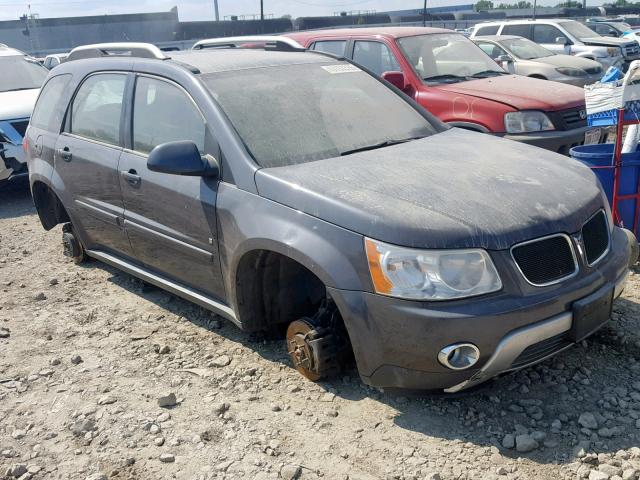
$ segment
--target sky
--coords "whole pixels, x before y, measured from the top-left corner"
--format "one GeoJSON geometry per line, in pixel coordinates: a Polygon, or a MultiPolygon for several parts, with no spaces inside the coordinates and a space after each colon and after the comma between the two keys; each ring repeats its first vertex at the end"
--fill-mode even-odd
{"type": "MultiPolygon", "coordinates": [[[[32,6],[30,12],[39,14],[41,18],[92,15],[167,11],[174,6],[178,6],[180,21],[210,20],[214,18],[213,0],[49,0],[22,1],[18,0],[0,0],[0,20],[18,19],[21,15],[28,12],[28,5],[32,6]]],[[[288,14],[294,17],[303,16],[330,15],[340,11],[363,10],[373,10],[380,11],[421,8],[423,4],[422,0],[409,1],[405,0],[264,0],[264,14],[273,14],[277,17],[288,14]]],[[[259,14],[259,0],[218,0],[220,18],[229,15],[259,14]]],[[[428,6],[441,6],[474,3],[474,0],[428,0],[428,6]]],[[[539,0],[539,5],[555,5],[560,0],[539,0]]],[[[588,4],[601,4],[596,0],[590,0],[588,4]]]]}

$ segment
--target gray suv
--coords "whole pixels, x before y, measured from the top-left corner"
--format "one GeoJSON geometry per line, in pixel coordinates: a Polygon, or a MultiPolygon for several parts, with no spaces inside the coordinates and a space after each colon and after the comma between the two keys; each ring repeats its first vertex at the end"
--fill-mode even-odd
{"type": "Polygon", "coordinates": [[[341,369],[353,355],[363,382],[373,386],[456,391],[475,385],[493,376],[539,362],[593,333],[609,319],[613,300],[622,293],[630,262],[637,257],[637,241],[631,232],[613,226],[605,195],[592,172],[582,164],[536,147],[446,126],[395,88],[342,58],[276,46],[258,50],[235,48],[186,52],[168,58],[153,46],[94,46],[80,50],[51,72],[39,98],[27,133],[30,181],[35,204],[45,230],[61,224],[65,254],[79,262],[92,256],[224,316],[246,331],[282,330],[293,366],[309,379],[317,380],[341,369]]]}

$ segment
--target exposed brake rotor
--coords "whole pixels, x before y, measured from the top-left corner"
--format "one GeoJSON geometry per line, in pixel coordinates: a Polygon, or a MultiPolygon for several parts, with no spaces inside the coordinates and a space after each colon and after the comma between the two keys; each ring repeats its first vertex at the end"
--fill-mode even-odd
{"type": "Polygon", "coordinates": [[[296,370],[311,381],[317,381],[323,376],[318,370],[318,365],[316,365],[316,358],[317,352],[314,352],[313,347],[310,341],[314,339],[316,332],[313,326],[305,320],[296,320],[291,323],[287,330],[287,349],[296,370]]]}

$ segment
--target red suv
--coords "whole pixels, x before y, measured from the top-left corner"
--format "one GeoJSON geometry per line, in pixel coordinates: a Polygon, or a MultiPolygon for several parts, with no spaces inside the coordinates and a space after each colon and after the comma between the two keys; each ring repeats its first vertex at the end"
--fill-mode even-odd
{"type": "Polygon", "coordinates": [[[461,34],[445,29],[413,27],[390,27],[386,28],[361,28],[297,32],[286,35],[307,48],[346,57],[375,73],[399,88],[449,125],[501,136],[566,154],[571,147],[585,143],[599,143],[605,137],[599,129],[588,128],[583,90],[574,86],[509,74],[472,42],[461,34]]]}

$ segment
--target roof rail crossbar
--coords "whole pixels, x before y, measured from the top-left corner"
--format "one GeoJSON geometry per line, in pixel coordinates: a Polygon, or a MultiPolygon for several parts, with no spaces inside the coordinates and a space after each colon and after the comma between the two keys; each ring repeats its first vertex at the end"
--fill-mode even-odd
{"type": "Polygon", "coordinates": [[[165,60],[169,58],[157,46],[147,43],[122,42],[108,43],[85,45],[74,48],[69,54],[66,61],[70,61],[89,58],[96,58],[112,56],[124,56],[165,60]]]}
{"type": "Polygon", "coordinates": [[[277,50],[300,51],[306,50],[303,46],[291,38],[283,36],[257,36],[224,37],[205,39],[196,42],[192,48],[193,50],[197,50],[219,48],[236,48],[244,45],[259,44],[268,50],[277,50]]]}

